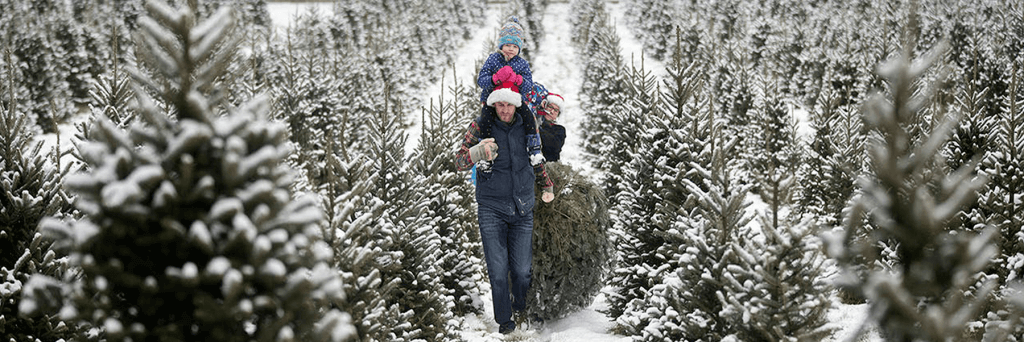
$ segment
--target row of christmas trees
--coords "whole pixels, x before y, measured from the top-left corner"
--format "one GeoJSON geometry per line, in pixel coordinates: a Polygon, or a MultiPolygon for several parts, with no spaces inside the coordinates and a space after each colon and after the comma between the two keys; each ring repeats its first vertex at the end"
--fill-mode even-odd
{"type": "Polygon", "coordinates": [[[639,65],[623,63],[617,37],[599,1],[574,2],[574,33],[584,66],[583,111],[588,113],[586,144],[606,176],[604,185],[612,203],[619,263],[610,280],[608,315],[616,321],[618,330],[644,340],[819,340],[833,328],[824,323],[834,285],[845,285],[840,295],[851,301],[867,299],[887,340],[1016,340],[1022,325],[1015,285],[1020,279],[1021,186],[1024,145],[1017,132],[1024,123],[1022,101],[1017,94],[1021,50],[1023,21],[1015,4],[989,2],[951,7],[943,3],[888,3],[878,8],[868,3],[732,2],[699,3],[691,2],[633,1],[625,5],[627,20],[653,56],[666,59],[667,75],[659,80],[639,65]],[[808,108],[813,137],[798,135],[792,108],[808,108]],[[748,192],[764,202],[766,209],[751,217],[745,209],[748,192]],[[975,20],[948,20],[954,12],[975,14],[975,20]],[[819,235],[834,236],[827,249],[832,259],[827,259],[819,235]],[[862,31],[864,17],[883,23],[862,31]],[[842,266],[838,274],[831,274],[835,260],[842,266]],[[912,65],[909,56],[926,55],[912,65]]]}
{"type": "MultiPolygon", "coordinates": [[[[98,76],[91,103],[96,122],[82,126],[73,158],[53,154],[32,134],[40,131],[18,95],[26,80],[13,65],[24,62],[7,48],[3,107],[4,177],[0,310],[0,338],[19,340],[300,340],[457,340],[461,315],[481,309],[473,299],[483,278],[472,209],[472,189],[451,162],[451,152],[466,115],[465,101],[448,100],[429,108],[424,138],[412,156],[405,153],[406,103],[412,103],[413,85],[435,70],[399,56],[415,48],[439,66],[454,50],[429,50],[425,47],[466,33],[483,12],[480,3],[466,1],[378,3],[373,1],[337,3],[332,17],[313,12],[301,15],[285,40],[255,26],[237,11],[205,11],[195,2],[167,5],[153,0],[136,20],[134,52],[98,76]],[[414,15],[421,26],[394,25],[390,19],[414,15]]],[[[451,92],[465,95],[469,88],[451,92]]]]}
{"type": "MultiPolygon", "coordinates": [[[[132,19],[143,33],[133,59],[107,61],[90,101],[105,119],[83,131],[77,155],[86,172],[71,177],[71,165],[30,137],[40,124],[22,84],[35,84],[11,65],[28,62],[7,47],[4,65],[2,217],[0,280],[0,335],[21,340],[70,338],[293,339],[302,336],[370,340],[456,339],[453,317],[479,309],[471,303],[481,276],[469,185],[450,163],[450,151],[474,106],[471,90],[459,85],[424,114],[424,134],[414,154],[406,156],[404,126],[413,84],[432,74],[429,68],[409,67],[401,56],[414,40],[458,35],[472,25],[423,20],[417,30],[377,30],[396,16],[444,7],[463,18],[479,17],[480,6],[457,1],[446,7],[415,2],[349,2],[335,7],[335,16],[303,15],[284,44],[244,24],[232,29],[196,3],[176,9],[151,3],[146,20],[132,19]],[[293,199],[298,190],[315,193],[315,199],[293,199]],[[34,237],[35,228],[45,217],[44,233],[34,237]],[[268,92],[273,102],[253,97],[268,92]]],[[[846,42],[878,47],[879,54],[840,53],[842,44],[826,44],[818,70],[776,50],[780,29],[749,40],[738,27],[706,37],[696,25],[676,25],[667,43],[646,43],[648,47],[670,46],[669,76],[660,81],[641,67],[625,67],[602,1],[574,1],[574,33],[584,66],[588,149],[594,153],[610,203],[619,262],[612,273],[609,311],[620,331],[648,340],[817,338],[830,331],[824,320],[830,297],[818,235],[834,227],[849,226],[829,251],[849,271],[850,294],[868,298],[893,341],[911,335],[934,340],[960,335],[969,322],[982,322],[997,335],[1005,322],[1019,323],[1013,306],[1003,306],[1019,269],[1019,207],[1021,106],[1015,76],[990,78],[991,62],[969,62],[975,72],[932,73],[904,62],[873,75],[871,65],[897,55],[897,46],[913,46],[905,54],[963,49],[934,49],[928,40],[918,48],[890,32],[877,45],[846,34],[846,42]],[[807,104],[817,132],[809,148],[798,140],[788,107],[807,104]],[[991,146],[978,165],[956,160],[966,145],[991,146]],[[769,209],[753,218],[746,213],[747,193],[759,194],[769,209]],[[913,95],[918,83],[943,85],[934,97],[913,95]],[[870,90],[879,90],[889,99],[861,109],[870,90]],[[946,112],[965,117],[946,129],[946,112]],[[983,242],[1001,235],[999,253],[983,242]],[[983,187],[972,180],[975,173],[989,176],[983,187]],[[869,159],[868,146],[888,146],[869,159]],[[947,131],[963,143],[946,145],[947,131]],[[982,221],[1001,234],[982,233],[982,221]],[[949,75],[973,75],[970,83],[949,75]]],[[[748,24],[750,3],[739,2],[721,15],[723,26],[748,24]]],[[[912,12],[893,5],[891,20],[915,28],[912,12]]],[[[946,66],[949,53],[925,59],[946,66]]],[[[57,103],[72,97],[48,95],[57,103]]]]}

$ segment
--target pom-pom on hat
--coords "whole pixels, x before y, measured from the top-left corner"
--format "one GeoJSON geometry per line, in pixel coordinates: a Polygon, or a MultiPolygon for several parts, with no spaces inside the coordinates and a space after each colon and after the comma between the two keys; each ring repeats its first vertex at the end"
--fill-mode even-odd
{"type": "Polygon", "coordinates": [[[496,86],[495,90],[491,92],[487,99],[487,105],[492,106],[498,102],[506,102],[516,107],[521,107],[522,102],[518,87],[512,82],[505,81],[496,86]]]}
{"type": "Polygon", "coordinates": [[[559,110],[559,114],[565,114],[565,103],[564,99],[561,95],[553,93],[549,93],[547,97],[545,98],[546,102],[558,106],[559,110]]]}
{"type": "Polygon", "coordinates": [[[523,27],[520,23],[518,17],[514,16],[510,16],[508,21],[500,30],[498,36],[498,44],[497,48],[499,49],[506,44],[513,44],[522,49],[524,40],[524,31],[523,27]]]}

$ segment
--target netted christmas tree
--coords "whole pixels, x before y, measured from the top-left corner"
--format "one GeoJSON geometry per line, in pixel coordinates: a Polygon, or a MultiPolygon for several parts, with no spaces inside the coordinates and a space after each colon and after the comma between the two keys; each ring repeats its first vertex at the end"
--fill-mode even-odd
{"type": "MultiPolygon", "coordinates": [[[[76,206],[85,216],[76,221],[45,220],[40,229],[55,240],[55,248],[69,253],[70,264],[80,269],[81,277],[65,283],[38,274],[27,284],[32,293],[44,293],[53,288],[64,297],[59,316],[71,325],[90,324],[99,328],[106,341],[160,340],[165,341],[345,341],[355,333],[348,314],[332,307],[343,299],[339,270],[332,266],[332,249],[320,239],[319,221],[323,215],[314,199],[291,192],[292,174],[282,161],[291,153],[285,126],[266,121],[268,105],[265,100],[255,100],[237,108],[225,106],[225,92],[216,82],[233,56],[239,37],[232,35],[233,12],[224,8],[203,22],[196,21],[196,8],[175,8],[153,0],[146,5],[149,16],[139,19],[142,56],[155,68],[154,76],[132,69],[140,118],[125,132],[101,115],[90,128],[90,139],[79,144],[78,153],[88,168],[66,180],[66,187],[78,196],[76,206]]],[[[21,312],[27,313],[53,305],[45,296],[31,296],[21,312]]]]}
{"type": "Polygon", "coordinates": [[[527,314],[546,320],[561,318],[589,306],[604,285],[604,279],[610,268],[614,252],[610,237],[611,220],[608,212],[609,206],[601,188],[567,164],[557,163],[548,163],[546,169],[555,185],[556,199],[548,204],[539,200],[541,192],[537,191],[538,201],[534,213],[532,282],[527,297],[527,314]]]}

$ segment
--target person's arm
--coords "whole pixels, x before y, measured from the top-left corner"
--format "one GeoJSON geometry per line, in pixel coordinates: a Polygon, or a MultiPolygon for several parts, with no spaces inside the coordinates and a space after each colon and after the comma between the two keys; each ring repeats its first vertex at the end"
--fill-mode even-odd
{"type": "Polygon", "coordinates": [[[460,148],[455,157],[455,162],[457,170],[464,171],[471,169],[474,164],[475,164],[471,156],[470,150],[481,141],[480,135],[480,131],[477,120],[473,120],[470,124],[464,136],[464,138],[460,148]]]}
{"type": "Polygon", "coordinates": [[[541,164],[533,168],[536,175],[536,182],[539,187],[541,187],[543,193],[542,196],[542,200],[545,202],[550,202],[554,198],[553,187],[553,182],[550,178],[546,170],[545,164],[541,164]]]}
{"type": "Polygon", "coordinates": [[[489,93],[494,90],[495,85],[492,78],[493,76],[502,65],[500,58],[501,58],[500,54],[494,53],[489,56],[481,68],[478,75],[477,85],[481,87],[485,93],[489,93]]]}
{"type": "MultiPolygon", "coordinates": [[[[549,202],[554,199],[553,188],[553,182],[546,171],[545,163],[541,163],[533,167],[536,178],[536,184],[543,190],[542,199],[545,202],[549,202]]],[[[531,111],[525,106],[517,108],[519,115],[532,115],[531,111]]],[[[534,126],[534,131],[539,135],[539,126],[534,126]]]]}

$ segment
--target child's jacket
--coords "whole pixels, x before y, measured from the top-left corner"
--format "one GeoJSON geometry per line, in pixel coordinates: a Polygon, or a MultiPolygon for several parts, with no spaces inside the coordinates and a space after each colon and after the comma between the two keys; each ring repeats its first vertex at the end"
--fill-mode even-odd
{"type": "Polygon", "coordinates": [[[566,131],[564,127],[555,123],[543,119],[539,129],[542,142],[542,152],[547,162],[557,162],[560,158],[560,153],[565,142],[566,136],[566,131]]]}
{"type": "Polygon", "coordinates": [[[505,66],[511,66],[514,72],[523,77],[523,83],[518,86],[523,97],[523,103],[527,102],[526,95],[530,89],[533,89],[533,84],[532,75],[529,62],[517,55],[510,60],[506,61],[503,55],[499,52],[495,52],[490,55],[482,66],[478,76],[477,84],[482,88],[480,102],[486,102],[488,96],[495,88],[492,77],[499,69],[505,66]]]}

